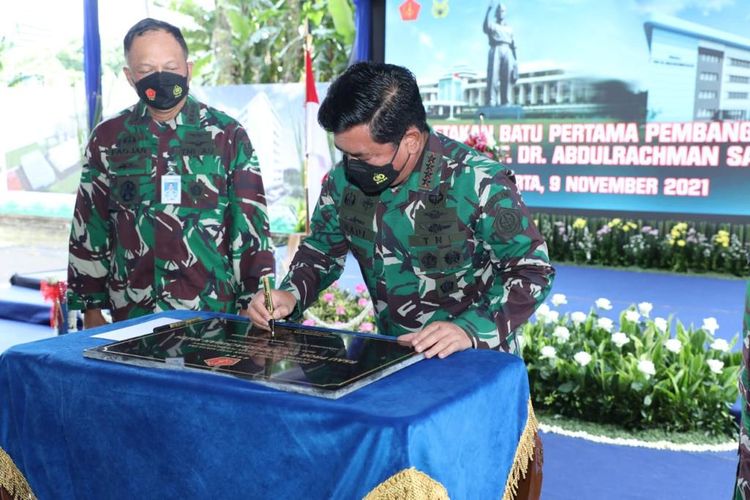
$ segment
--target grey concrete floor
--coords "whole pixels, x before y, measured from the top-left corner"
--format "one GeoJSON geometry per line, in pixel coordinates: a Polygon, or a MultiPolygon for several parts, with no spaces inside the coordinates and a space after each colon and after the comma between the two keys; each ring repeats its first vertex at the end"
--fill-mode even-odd
{"type": "Polygon", "coordinates": [[[26,273],[52,271],[58,271],[67,267],[67,248],[69,232],[69,221],[41,218],[0,216],[0,287],[8,284],[11,277],[14,273],[26,273]]]}

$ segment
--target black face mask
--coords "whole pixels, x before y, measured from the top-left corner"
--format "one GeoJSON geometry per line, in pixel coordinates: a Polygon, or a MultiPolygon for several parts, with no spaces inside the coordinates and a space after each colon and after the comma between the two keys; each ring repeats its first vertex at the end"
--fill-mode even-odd
{"type": "Polygon", "coordinates": [[[400,142],[390,161],[386,164],[382,166],[376,166],[360,160],[350,158],[345,154],[343,160],[346,175],[347,179],[362,190],[366,195],[375,195],[380,193],[390,186],[400,173],[394,169],[393,162],[400,146],[400,142]]]}
{"type": "Polygon", "coordinates": [[[186,97],[188,90],[188,84],[187,77],[171,72],[155,72],[139,80],[135,85],[139,98],[147,105],[160,110],[167,110],[176,106],[182,98],[186,97]]]}

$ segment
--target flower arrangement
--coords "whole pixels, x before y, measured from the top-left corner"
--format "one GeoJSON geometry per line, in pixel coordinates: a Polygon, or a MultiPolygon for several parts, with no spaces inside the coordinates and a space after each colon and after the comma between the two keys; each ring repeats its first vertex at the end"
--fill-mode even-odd
{"type": "Polygon", "coordinates": [[[51,302],[50,313],[50,327],[60,334],[68,333],[68,313],[66,296],[67,288],[67,283],[64,281],[59,281],[55,279],[49,279],[40,282],[40,291],[45,301],[51,302]]]}
{"type": "Polygon", "coordinates": [[[665,430],[681,432],[698,430],[712,436],[730,437],[736,435],[736,427],[728,409],[737,397],[737,380],[741,357],[740,352],[730,352],[737,338],[731,342],[713,337],[718,326],[715,318],[706,318],[700,329],[686,328],[678,322],[670,328],[671,319],[649,317],[653,305],[643,302],[620,312],[616,321],[609,316],[612,306],[608,299],[598,299],[589,313],[579,312],[561,314],[555,308],[566,301],[564,295],[556,294],[551,297],[552,307],[544,303],[536,310],[535,321],[524,325],[522,339],[523,355],[528,367],[532,396],[535,406],[569,417],[601,423],[615,424],[630,429],[660,428],[665,430]]]}
{"type": "Polygon", "coordinates": [[[376,330],[372,303],[365,284],[356,285],[354,293],[339,287],[336,282],[319,296],[318,300],[311,305],[305,312],[304,325],[355,331],[375,334],[376,330]]]}
{"type": "Polygon", "coordinates": [[[612,266],[637,266],[643,268],[667,269],[678,272],[712,272],[744,276],[750,275],[750,240],[742,241],[748,234],[748,227],[736,226],[737,232],[732,232],[725,227],[703,223],[691,225],[685,222],[671,222],[647,223],[619,218],[609,219],[588,219],[581,217],[550,216],[542,214],[536,216],[535,220],[547,243],[551,258],[555,261],[612,266]]]}

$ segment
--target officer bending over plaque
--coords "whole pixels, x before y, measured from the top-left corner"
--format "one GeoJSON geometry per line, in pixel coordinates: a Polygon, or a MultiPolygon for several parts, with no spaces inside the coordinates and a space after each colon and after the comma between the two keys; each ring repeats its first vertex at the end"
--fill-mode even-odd
{"type": "MultiPolygon", "coordinates": [[[[342,273],[348,251],[356,257],[374,304],[379,333],[394,336],[429,358],[446,356],[470,348],[494,349],[519,354],[517,332],[548,294],[554,274],[544,240],[532,220],[509,171],[493,160],[428,128],[416,80],[408,69],[390,64],[358,63],[347,69],[330,87],[317,115],[321,125],[334,135],[334,143],[344,156],[325,181],[311,221],[311,234],[305,239],[294,256],[287,275],[272,296],[275,320],[289,316],[295,319],[342,273]]],[[[260,293],[250,303],[250,318],[260,327],[267,327],[270,317],[260,293]]],[[[536,457],[532,470],[541,466],[541,457],[536,457]]]]}
{"type": "Polygon", "coordinates": [[[125,74],[141,101],[96,127],[88,143],[70,236],[68,280],[70,309],[84,310],[84,327],[97,327],[105,322],[101,309],[109,308],[115,321],[171,309],[203,310],[247,314],[247,306],[262,277],[273,273],[273,262],[264,190],[256,154],[243,127],[233,118],[194,99],[188,92],[193,64],[189,62],[187,45],[178,27],[148,17],[134,25],[124,37],[125,74]]]}
{"type": "MultiPolygon", "coordinates": [[[[343,152],[343,160],[332,171],[325,182],[311,222],[311,233],[299,248],[279,289],[272,292],[275,320],[291,315],[294,319],[341,275],[349,250],[356,257],[373,300],[379,333],[398,337],[429,357],[444,357],[461,350],[476,347],[519,353],[515,331],[526,321],[549,292],[554,272],[548,258],[547,248],[516,188],[510,171],[477,152],[428,128],[415,77],[405,68],[389,64],[359,63],[346,70],[331,86],[317,116],[322,126],[334,134],[335,146],[343,152]]],[[[270,317],[260,295],[251,301],[250,318],[258,325],[265,328],[270,317]]]]}

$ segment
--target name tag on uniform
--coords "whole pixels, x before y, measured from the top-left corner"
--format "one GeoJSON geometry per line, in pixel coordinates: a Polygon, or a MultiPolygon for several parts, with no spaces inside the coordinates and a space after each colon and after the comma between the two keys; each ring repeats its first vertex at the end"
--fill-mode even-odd
{"type": "Polygon", "coordinates": [[[180,204],[182,191],[181,186],[181,176],[174,174],[169,174],[161,176],[161,202],[165,204],[180,204]]]}

